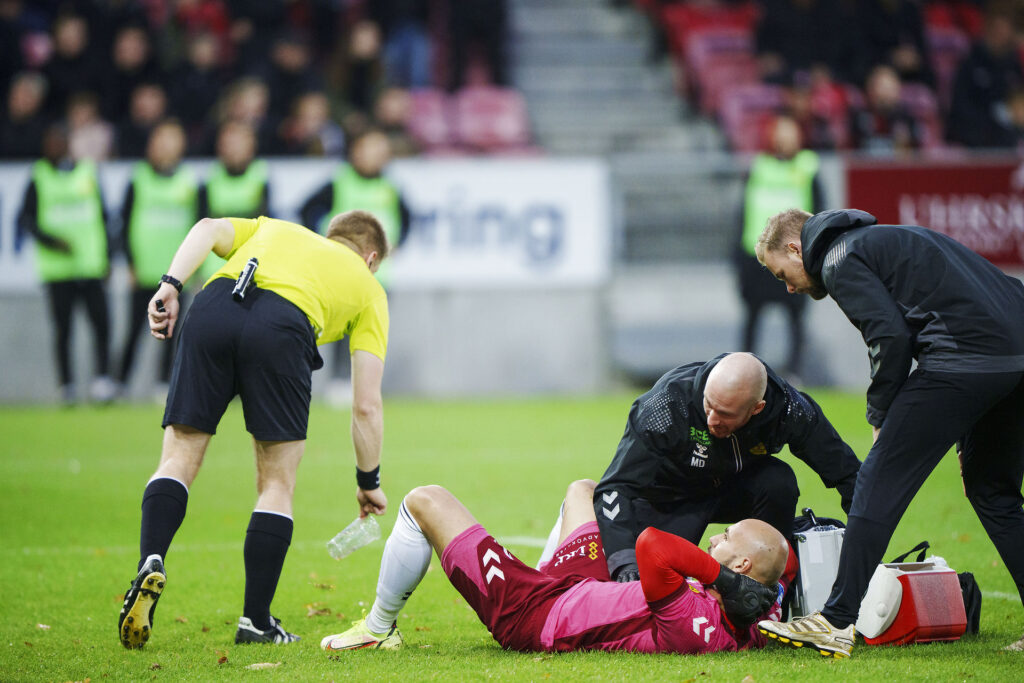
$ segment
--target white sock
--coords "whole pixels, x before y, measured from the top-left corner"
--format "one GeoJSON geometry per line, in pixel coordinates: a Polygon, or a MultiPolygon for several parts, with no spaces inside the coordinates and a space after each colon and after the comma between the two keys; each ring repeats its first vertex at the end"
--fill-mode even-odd
{"type": "Polygon", "coordinates": [[[403,501],[394,527],[385,545],[377,587],[375,600],[366,620],[366,626],[371,633],[379,634],[388,632],[407,600],[424,576],[430,563],[432,550],[431,546],[403,501]]]}
{"type": "Polygon", "coordinates": [[[564,512],[564,502],[563,500],[556,522],[549,535],[537,565],[538,570],[541,565],[551,560],[557,547],[562,525],[564,512]]]}

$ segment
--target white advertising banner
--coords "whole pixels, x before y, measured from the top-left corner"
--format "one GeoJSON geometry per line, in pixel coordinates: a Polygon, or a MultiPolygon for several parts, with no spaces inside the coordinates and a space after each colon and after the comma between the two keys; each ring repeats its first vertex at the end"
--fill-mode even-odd
{"type": "Polygon", "coordinates": [[[403,192],[414,216],[412,233],[395,256],[392,285],[394,289],[482,286],[524,287],[581,286],[601,284],[609,274],[611,239],[611,207],[607,169],[597,161],[512,160],[453,160],[396,164],[391,175],[403,192]]]}
{"type": "MultiPolygon", "coordinates": [[[[612,245],[612,206],[607,166],[602,161],[590,159],[471,159],[419,159],[395,161],[386,173],[399,187],[413,217],[409,237],[394,257],[390,287],[396,289],[595,287],[609,277],[612,245]]],[[[31,238],[17,235],[15,220],[28,181],[29,164],[0,163],[0,290],[27,289],[37,287],[31,238]]],[[[330,179],[337,165],[329,160],[271,160],[271,210],[276,217],[296,221],[303,201],[330,179]]],[[[111,162],[99,167],[104,196],[110,215],[117,217],[131,167],[130,162],[111,162]]],[[[209,163],[197,161],[194,165],[202,176],[209,163]]]]}

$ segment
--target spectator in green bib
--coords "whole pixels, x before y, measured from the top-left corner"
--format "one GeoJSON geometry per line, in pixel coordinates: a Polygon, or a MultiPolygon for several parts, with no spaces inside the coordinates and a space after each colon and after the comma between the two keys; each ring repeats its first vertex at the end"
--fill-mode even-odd
{"type": "MultiPolygon", "coordinates": [[[[168,260],[176,251],[192,226],[199,218],[199,184],[194,172],[181,164],[187,141],[183,126],[176,119],[165,119],[152,130],[147,141],[146,158],[135,166],[122,206],[122,217],[124,229],[124,249],[130,269],[130,300],[127,332],[118,377],[123,390],[127,390],[134,364],[139,335],[147,326],[147,304],[158,288],[168,260]]],[[[154,395],[161,398],[166,394],[174,345],[164,345],[159,363],[158,380],[154,395]]]]}
{"type": "Polygon", "coordinates": [[[110,324],[105,282],[109,269],[108,237],[103,203],[95,164],[86,160],[76,162],[69,157],[68,132],[64,126],[54,124],[46,130],[43,140],[43,157],[32,165],[31,176],[17,220],[18,230],[33,235],[39,277],[45,286],[55,330],[55,350],[61,397],[65,404],[73,403],[78,399],[71,364],[71,326],[73,309],[78,301],[84,303],[94,336],[95,374],[90,387],[91,399],[107,403],[116,395],[116,387],[109,375],[110,324]]]}
{"type": "Polygon", "coordinates": [[[742,335],[742,349],[753,352],[757,351],[757,326],[764,307],[776,303],[784,308],[789,322],[791,340],[788,357],[781,373],[792,383],[798,383],[801,370],[799,363],[803,355],[805,337],[803,319],[805,303],[803,297],[792,297],[779,287],[773,276],[758,262],[754,250],[757,240],[769,218],[782,210],[795,207],[814,212],[823,210],[823,196],[818,177],[819,159],[815,151],[803,149],[799,125],[789,116],[779,115],[769,127],[770,149],[757,155],[753,161],[745,184],[742,208],[741,230],[735,256],[740,293],[745,309],[745,320],[742,335]]]}
{"type": "MultiPolygon", "coordinates": [[[[269,196],[268,167],[265,161],[255,159],[257,148],[256,132],[244,122],[229,120],[219,128],[216,143],[217,160],[213,165],[205,187],[205,197],[200,199],[205,202],[201,215],[217,218],[231,217],[242,218],[255,218],[269,213],[269,196]]],[[[226,262],[212,252],[201,265],[196,282],[200,287],[226,262]]]]}
{"type": "MultiPolygon", "coordinates": [[[[300,212],[302,225],[319,227],[318,232],[323,233],[331,216],[354,210],[368,211],[382,224],[392,248],[400,247],[408,234],[410,215],[398,188],[382,174],[391,157],[389,138],[382,131],[370,129],[352,139],[348,152],[348,162],[341,164],[332,181],[324,185],[305,202],[300,212]]],[[[333,378],[328,388],[327,399],[334,404],[351,403],[350,365],[346,357],[347,341],[336,342],[333,366],[333,378]]],[[[390,266],[386,261],[376,273],[377,280],[387,289],[389,285],[390,266]]]]}

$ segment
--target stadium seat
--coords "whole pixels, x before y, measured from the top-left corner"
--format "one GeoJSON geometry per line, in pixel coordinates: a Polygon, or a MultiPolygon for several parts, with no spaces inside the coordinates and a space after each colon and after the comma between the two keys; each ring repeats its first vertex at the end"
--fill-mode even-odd
{"type": "Polygon", "coordinates": [[[455,142],[475,151],[492,152],[506,152],[528,147],[530,142],[529,127],[525,100],[518,90],[486,86],[475,86],[462,89],[455,96],[455,142]]]}
{"type": "Polygon", "coordinates": [[[407,126],[410,135],[428,152],[451,146],[454,142],[451,122],[450,105],[447,95],[443,91],[434,89],[411,90],[410,97],[411,102],[409,118],[407,126]]]}
{"type": "Polygon", "coordinates": [[[664,28],[670,48],[676,56],[683,57],[686,53],[689,39],[694,31],[712,28],[730,28],[739,29],[752,34],[759,11],[753,2],[747,2],[739,5],[692,5],[688,3],[675,3],[665,4],[661,13],[660,22],[664,28]]]}
{"type": "Polygon", "coordinates": [[[784,103],[780,86],[760,83],[730,85],[722,90],[719,116],[728,139],[733,150],[739,152],[755,152],[762,148],[765,141],[764,135],[767,124],[784,103]]]}
{"type": "Polygon", "coordinates": [[[694,86],[695,94],[699,96],[700,106],[706,114],[713,114],[717,111],[722,90],[729,85],[755,82],[758,78],[757,67],[754,54],[754,43],[751,31],[735,27],[703,28],[692,33],[687,43],[685,57],[685,68],[688,82],[694,86]]]}
{"type": "Polygon", "coordinates": [[[970,2],[962,1],[955,1],[951,2],[931,2],[926,4],[924,8],[924,21],[926,28],[942,27],[953,28],[964,31],[971,38],[980,37],[983,28],[984,17],[980,8],[970,2]]]}

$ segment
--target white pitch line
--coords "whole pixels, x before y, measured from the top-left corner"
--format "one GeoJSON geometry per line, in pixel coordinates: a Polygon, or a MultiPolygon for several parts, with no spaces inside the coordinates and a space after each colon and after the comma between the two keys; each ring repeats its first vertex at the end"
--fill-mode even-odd
{"type": "Polygon", "coordinates": [[[544,548],[547,542],[547,538],[541,538],[525,536],[508,536],[497,539],[502,545],[509,546],[509,545],[516,546],[536,548],[544,548]]]}
{"type": "MultiPolygon", "coordinates": [[[[44,546],[0,547],[0,557],[20,557],[70,555],[133,555],[138,553],[138,546],[121,545],[107,546],[93,546],[72,545],[68,546],[44,546]]],[[[171,548],[171,553],[180,553],[242,551],[244,541],[240,540],[235,542],[174,544],[171,548]]],[[[544,548],[547,539],[525,536],[509,536],[498,539],[503,545],[538,548],[544,548]]],[[[291,548],[302,550],[327,546],[325,541],[298,541],[291,544],[291,548]]]]}
{"type": "MultiPolygon", "coordinates": [[[[139,551],[138,546],[74,546],[56,546],[9,548],[0,548],[0,556],[9,557],[22,557],[63,555],[88,555],[92,556],[113,555],[137,555],[139,551]]],[[[176,553],[242,551],[244,542],[240,540],[236,542],[177,544],[172,545],[171,552],[176,553]]],[[[326,547],[326,542],[308,541],[298,541],[291,544],[290,548],[305,549],[316,547],[326,547]]]]}
{"type": "Polygon", "coordinates": [[[991,598],[1003,600],[1011,600],[1015,601],[1020,600],[1020,596],[1016,594],[998,591],[982,591],[983,598],[991,598]]]}

